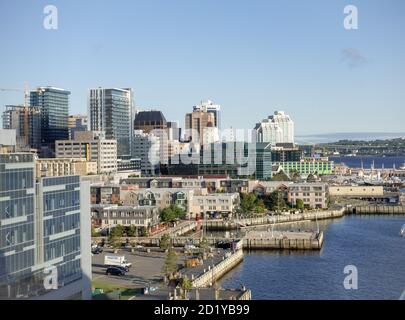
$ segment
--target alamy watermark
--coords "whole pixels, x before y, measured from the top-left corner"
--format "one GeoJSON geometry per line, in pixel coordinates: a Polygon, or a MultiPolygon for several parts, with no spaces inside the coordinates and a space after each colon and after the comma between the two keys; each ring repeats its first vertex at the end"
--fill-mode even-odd
{"type": "Polygon", "coordinates": [[[346,15],[343,22],[343,25],[346,30],[357,30],[358,28],[358,10],[356,6],[352,5],[348,5],[344,7],[343,13],[346,15]]]}
{"type": "Polygon", "coordinates": [[[343,273],[347,275],[344,279],[343,284],[344,288],[347,290],[357,290],[358,288],[358,270],[356,266],[352,265],[348,265],[346,266],[345,267],[343,273]]]}
{"type": "Polygon", "coordinates": [[[47,30],[57,30],[58,28],[58,10],[56,6],[54,5],[46,5],[43,10],[43,13],[45,16],[43,20],[43,27],[47,30]]]}

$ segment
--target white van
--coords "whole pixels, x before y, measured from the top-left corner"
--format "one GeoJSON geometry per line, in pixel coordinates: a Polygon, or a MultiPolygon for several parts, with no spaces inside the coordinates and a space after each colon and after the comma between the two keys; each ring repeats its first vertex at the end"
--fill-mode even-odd
{"type": "Polygon", "coordinates": [[[125,256],[106,255],[105,254],[104,261],[104,265],[107,266],[118,266],[128,268],[132,266],[133,265],[126,260],[125,256]]]}

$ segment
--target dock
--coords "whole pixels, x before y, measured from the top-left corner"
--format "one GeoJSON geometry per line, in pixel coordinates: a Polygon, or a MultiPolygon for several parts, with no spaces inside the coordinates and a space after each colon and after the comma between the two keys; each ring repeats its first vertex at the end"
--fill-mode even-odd
{"type": "Polygon", "coordinates": [[[347,209],[348,213],[351,214],[371,214],[380,215],[378,214],[385,215],[392,215],[405,214],[405,206],[383,205],[368,205],[366,206],[355,206],[347,209]]]}
{"type": "Polygon", "coordinates": [[[269,232],[251,231],[242,239],[243,243],[243,248],[249,250],[273,250],[277,249],[286,250],[320,250],[323,244],[324,236],[322,231],[318,232],[269,232]]]}

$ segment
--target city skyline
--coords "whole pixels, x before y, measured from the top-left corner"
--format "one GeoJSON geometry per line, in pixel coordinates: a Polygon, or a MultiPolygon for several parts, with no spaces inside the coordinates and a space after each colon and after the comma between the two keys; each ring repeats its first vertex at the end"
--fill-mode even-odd
{"type": "MultiPolygon", "coordinates": [[[[89,88],[105,87],[132,88],[137,109],[159,109],[171,120],[178,121],[183,128],[184,115],[200,100],[210,100],[222,106],[222,127],[252,129],[256,123],[276,110],[283,110],[297,120],[296,135],[341,132],[401,132],[403,127],[401,120],[405,116],[403,83],[405,74],[401,61],[404,51],[401,33],[405,26],[399,13],[405,6],[399,1],[367,3],[363,1],[351,1],[359,9],[359,30],[344,30],[343,25],[345,2],[326,3],[312,0],[309,4],[255,1],[254,5],[227,1],[219,4],[210,1],[199,4],[183,2],[180,11],[161,1],[153,3],[120,1],[95,5],[90,1],[82,4],[57,1],[53,3],[58,9],[58,30],[45,30],[42,24],[45,1],[26,3],[17,2],[0,4],[0,34],[8,40],[7,50],[1,52],[0,69],[7,79],[0,77],[0,88],[23,88],[26,81],[32,91],[37,86],[57,86],[70,91],[70,114],[86,113],[89,88]],[[30,59],[21,59],[23,48],[30,48],[30,59]],[[121,16],[120,22],[109,23],[108,17],[121,16]],[[384,109],[386,121],[380,121],[384,109]]],[[[0,107],[23,103],[23,92],[0,92],[0,107]]]]}

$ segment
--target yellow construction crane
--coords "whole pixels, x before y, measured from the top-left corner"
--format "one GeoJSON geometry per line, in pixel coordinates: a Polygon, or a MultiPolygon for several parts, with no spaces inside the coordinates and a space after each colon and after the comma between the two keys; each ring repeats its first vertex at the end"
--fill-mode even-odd
{"type": "Polygon", "coordinates": [[[29,88],[27,83],[24,84],[24,89],[18,88],[0,88],[0,91],[13,91],[24,92],[24,106],[27,107],[28,107],[29,93],[29,88]]]}

